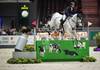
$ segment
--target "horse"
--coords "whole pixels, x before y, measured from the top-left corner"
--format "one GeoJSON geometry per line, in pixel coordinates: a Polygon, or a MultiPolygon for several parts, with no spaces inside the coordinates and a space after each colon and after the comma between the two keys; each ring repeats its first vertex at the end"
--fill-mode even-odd
{"type": "Polygon", "coordinates": [[[62,28],[60,28],[61,22],[62,19],[64,21],[65,20],[64,24],[63,22],[63,31],[69,34],[70,34],[71,38],[76,38],[76,27],[77,25],[82,26],[83,26],[81,19],[78,17],[78,14],[75,14],[71,17],[67,17],[67,18],[66,20],[66,16],[61,14],[57,12],[55,12],[52,16],[51,20],[50,21],[49,20],[47,24],[49,25],[50,29],[53,29],[58,30],[62,28]]]}
{"type": "Polygon", "coordinates": [[[77,36],[76,30],[77,26],[76,28],[77,25],[82,26],[83,26],[82,19],[83,18],[78,17],[78,14],[75,14],[70,17],[66,17],[66,16],[61,14],[57,12],[55,12],[52,16],[50,21],[47,22],[49,23],[47,23],[50,28],[50,29],[54,29],[57,30],[62,29],[64,33],[68,33],[70,35],[71,39],[76,39],[77,40],[78,39],[77,36]],[[64,24],[62,24],[61,20],[65,21],[62,23],[64,24]],[[60,26],[62,25],[62,27],[60,26]]]}

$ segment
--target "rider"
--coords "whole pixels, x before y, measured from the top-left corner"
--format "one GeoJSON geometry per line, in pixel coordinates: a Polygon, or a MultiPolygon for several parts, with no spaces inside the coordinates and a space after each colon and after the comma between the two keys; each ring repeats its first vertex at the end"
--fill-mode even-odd
{"type": "Polygon", "coordinates": [[[69,5],[70,6],[68,6],[64,9],[63,14],[67,16],[66,17],[64,20],[63,18],[60,20],[61,22],[60,28],[63,28],[63,25],[65,21],[68,17],[70,17],[76,13],[77,12],[76,7],[76,3],[73,1],[71,1],[69,5]]]}
{"type": "Polygon", "coordinates": [[[77,11],[76,8],[76,3],[73,1],[71,1],[69,6],[65,8],[64,13],[66,16],[67,17],[74,15],[77,11]]]}
{"type": "Polygon", "coordinates": [[[79,9],[76,1],[72,1],[68,4],[70,5],[68,6],[64,9],[63,14],[67,15],[66,16],[66,19],[65,20],[61,19],[61,27],[65,21],[68,17],[70,17],[75,14],[78,14],[79,17],[82,17],[83,15],[82,11],[80,10],[82,9],[79,9]]]}
{"type": "Polygon", "coordinates": [[[64,14],[68,17],[74,15],[75,14],[79,14],[83,12],[81,10],[78,6],[78,2],[76,1],[70,1],[69,6],[68,6],[64,9],[63,14],[64,14]]]}
{"type": "Polygon", "coordinates": [[[63,24],[67,18],[68,17],[74,15],[76,12],[76,5],[74,1],[71,1],[69,5],[69,6],[66,7],[62,13],[65,15],[66,15],[66,19],[63,20],[63,17],[61,20],[61,26],[62,28],[63,24]]]}

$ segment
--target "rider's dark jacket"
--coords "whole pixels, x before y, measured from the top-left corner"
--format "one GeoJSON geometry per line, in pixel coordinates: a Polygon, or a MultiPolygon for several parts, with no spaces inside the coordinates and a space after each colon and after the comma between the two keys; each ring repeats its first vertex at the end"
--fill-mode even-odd
{"type": "Polygon", "coordinates": [[[70,16],[75,15],[73,14],[78,13],[78,11],[77,10],[73,8],[71,10],[71,7],[69,5],[66,9],[65,7],[64,13],[67,17],[70,16]]]}

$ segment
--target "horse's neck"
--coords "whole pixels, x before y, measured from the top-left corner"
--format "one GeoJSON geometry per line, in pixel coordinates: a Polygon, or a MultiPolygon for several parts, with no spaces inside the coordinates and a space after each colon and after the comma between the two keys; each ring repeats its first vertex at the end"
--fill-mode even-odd
{"type": "Polygon", "coordinates": [[[77,22],[78,18],[77,20],[77,14],[74,14],[69,20],[72,25],[75,26],[77,22]]]}
{"type": "Polygon", "coordinates": [[[65,26],[63,27],[71,29],[76,27],[77,19],[77,15],[76,14],[71,17],[68,17],[65,22],[64,24],[65,26]]]}

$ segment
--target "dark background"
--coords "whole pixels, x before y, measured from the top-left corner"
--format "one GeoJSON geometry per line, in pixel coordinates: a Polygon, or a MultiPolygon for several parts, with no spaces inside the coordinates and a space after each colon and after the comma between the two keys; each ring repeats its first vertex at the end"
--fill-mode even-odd
{"type": "MultiPolygon", "coordinates": [[[[27,25],[31,27],[32,20],[36,19],[35,20],[37,21],[38,19],[38,24],[41,20],[44,25],[48,19],[48,17],[52,15],[53,13],[57,11],[60,12],[68,5],[70,0],[31,0],[31,2],[27,3],[29,6],[29,20],[27,24],[27,25]]],[[[2,17],[3,23],[3,27],[5,28],[14,26],[15,27],[19,27],[19,23],[20,24],[19,22],[18,13],[19,8],[18,10],[19,4],[17,2],[9,3],[11,2],[7,3],[8,2],[2,3],[0,1],[0,17],[2,17]]],[[[99,25],[100,21],[99,19],[100,17],[100,6],[99,8],[100,4],[100,0],[77,0],[78,4],[79,4],[79,8],[81,8],[83,12],[86,16],[87,20],[93,23],[92,27],[100,27],[100,23],[99,25]]]]}

